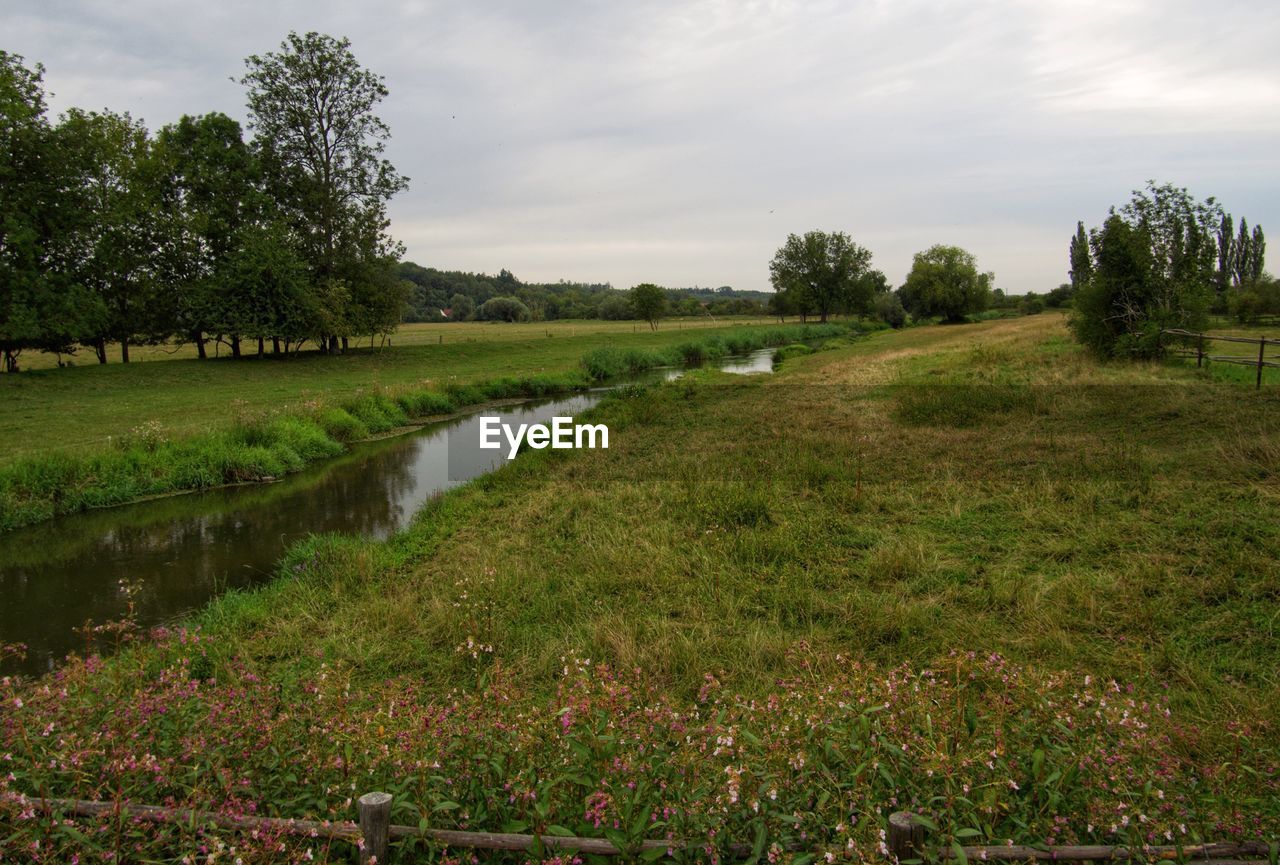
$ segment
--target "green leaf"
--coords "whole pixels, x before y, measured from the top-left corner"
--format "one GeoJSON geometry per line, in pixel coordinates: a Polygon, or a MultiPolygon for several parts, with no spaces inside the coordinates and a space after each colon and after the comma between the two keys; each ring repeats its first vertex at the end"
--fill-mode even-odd
{"type": "Polygon", "coordinates": [[[962,865],[968,865],[968,860],[962,845],[957,841],[952,840],[951,848],[957,861],[962,865]]]}
{"type": "Polygon", "coordinates": [[[638,813],[630,828],[630,836],[634,839],[638,840],[643,838],[648,822],[649,814],[643,809],[638,813]]]}
{"type": "Polygon", "coordinates": [[[965,838],[980,837],[982,834],[980,830],[972,828],[962,828],[955,833],[955,838],[965,838]]]}
{"type": "Polygon", "coordinates": [[[643,862],[653,862],[664,857],[666,853],[666,848],[658,847],[643,850],[639,857],[643,862]]]}
{"type": "Polygon", "coordinates": [[[547,827],[547,834],[563,837],[574,837],[575,833],[566,827],[556,824],[552,824],[547,827]]]}
{"type": "Polygon", "coordinates": [[[762,820],[757,825],[752,851],[752,856],[748,861],[752,863],[759,861],[764,849],[767,838],[767,829],[762,820]]]}
{"type": "Polygon", "coordinates": [[[630,848],[629,840],[623,831],[616,829],[611,828],[603,830],[605,837],[621,852],[626,853],[630,848]]]}
{"type": "Polygon", "coordinates": [[[435,812],[455,810],[461,808],[460,804],[456,802],[446,800],[438,803],[433,807],[432,811],[435,812]]]}

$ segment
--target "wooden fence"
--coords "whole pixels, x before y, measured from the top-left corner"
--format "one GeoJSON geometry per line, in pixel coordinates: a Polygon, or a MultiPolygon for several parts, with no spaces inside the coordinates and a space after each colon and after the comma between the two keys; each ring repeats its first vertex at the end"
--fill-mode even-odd
{"type": "MultiPolygon", "coordinates": [[[[114,815],[121,818],[206,825],[237,831],[268,829],[347,842],[358,846],[361,865],[386,862],[391,840],[419,838],[444,846],[480,850],[515,851],[555,850],[607,856],[636,855],[660,849],[663,856],[702,848],[703,842],[662,839],[642,840],[631,849],[620,849],[607,839],[434,829],[391,824],[392,795],[382,792],[365,793],[358,801],[359,823],[226,815],[189,809],[111,802],[59,799],[28,799],[25,803],[40,813],[82,816],[114,815]]],[[[1099,845],[1069,846],[1029,846],[1023,845],[955,846],[941,850],[942,860],[1018,862],[1112,862],[1143,861],[1194,862],[1203,865],[1275,865],[1280,844],[1260,842],[1130,847],[1099,845]]],[[[899,861],[923,860],[927,846],[926,825],[908,811],[890,815],[887,842],[891,855],[899,861]]],[[[748,843],[729,843],[721,851],[743,860],[761,853],[748,843]]],[[[787,852],[802,852],[807,848],[792,844],[787,852]]]]}
{"type": "Polygon", "coordinates": [[[1256,388],[1260,389],[1262,385],[1263,371],[1265,367],[1280,368],[1280,362],[1265,360],[1265,354],[1267,345],[1280,346],[1280,339],[1270,339],[1265,336],[1255,338],[1201,333],[1177,329],[1161,330],[1161,336],[1169,335],[1185,340],[1194,340],[1195,348],[1191,349],[1185,341],[1182,347],[1174,349],[1174,354],[1184,357],[1196,357],[1198,367],[1202,367],[1207,362],[1230,363],[1257,367],[1256,388]],[[1214,341],[1249,344],[1259,346],[1256,355],[1213,355],[1205,352],[1206,342],[1214,341]]]}

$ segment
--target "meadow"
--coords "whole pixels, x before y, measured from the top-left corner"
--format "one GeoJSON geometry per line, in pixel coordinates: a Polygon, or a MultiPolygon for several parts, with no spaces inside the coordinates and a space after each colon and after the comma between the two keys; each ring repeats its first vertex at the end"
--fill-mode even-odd
{"type": "MultiPolygon", "coordinates": [[[[352,819],[352,796],[376,788],[396,793],[396,823],[604,836],[625,850],[642,837],[667,838],[678,857],[713,860],[734,840],[769,862],[880,858],[887,812],[910,807],[936,825],[931,856],[960,843],[1183,843],[1280,837],[1280,558],[1279,395],[1221,382],[1182,363],[1098,364],[1072,342],[1057,314],[971,324],[875,333],[786,358],[775,375],[750,379],[701,370],[667,385],[624,389],[589,414],[612,429],[609,451],[540,451],[440,498],[386,544],[322,535],[292,548],[271,585],[218,599],[187,629],[170,629],[107,660],[74,660],[44,683],[5,682],[0,745],[13,772],[0,791],[166,802],[237,812],[352,819]]],[[[172,862],[202,850],[256,861],[348,861],[349,852],[306,837],[236,837],[198,826],[149,827],[107,817],[66,827],[0,797],[0,829],[34,848],[33,861],[63,861],[71,851],[172,862]]],[[[402,845],[391,858],[463,861],[457,851],[402,845]]]]}
{"type": "Polygon", "coordinates": [[[422,388],[502,377],[518,377],[573,370],[584,353],[605,346],[665,348],[685,341],[732,333],[736,327],[777,325],[776,319],[669,320],[654,331],[636,322],[574,321],[520,324],[475,322],[441,325],[405,324],[392,337],[390,347],[353,345],[350,353],[333,358],[311,351],[288,357],[196,360],[193,347],[134,347],[130,364],[94,362],[91,351],[79,354],[72,368],[57,369],[54,355],[24,354],[22,374],[0,376],[0,398],[7,410],[0,414],[0,466],[33,454],[59,450],[82,452],[100,448],[148,421],[159,425],[168,436],[178,438],[225,429],[244,417],[271,410],[289,410],[317,400],[341,399],[380,389],[422,388]]]}
{"type": "MultiPolygon", "coordinates": [[[[501,350],[485,352],[473,367],[488,373],[385,385],[379,381],[354,386],[351,358],[314,357],[309,369],[290,366],[295,388],[300,380],[308,384],[343,360],[341,381],[352,391],[334,387],[318,396],[308,389],[302,403],[283,398],[273,402],[234,400],[231,412],[201,432],[181,433],[150,413],[158,386],[128,369],[122,380],[132,398],[145,404],[141,424],[107,437],[105,447],[72,449],[47,441],[30,455],[0,465],[0,532],[62,515],[177,492],[271,480],[344,452],[348,444],[446,417],[464,409],[498,401],[528,399],[583,390],[593,384],[666,366],[698,366],[708,360],[758,349],[874,328],[871,324],[850,322],[840,324],[681,330],[666,333],[628,341],[616,335],[561,338],[556,360],[563,368],[520,375],[494,375],[494,369],[527,369],[520,364],[503,363],[517,344],[504,343],[501,350]],[[595,345],[571,362],[571,351],[595,345]]],[[[58,423],[70,425],[74,407],[34,393],[40,412],[59,414],[58,423]]],[[[174,363],[165,375],[191,374],[190,364],[174,363]]],[[[412,349],[392,349],[402,367],[412,349]]],[[[243,383],[245,374],[239,363],[227,373],[243,383]]],[[[295,361],[282,359],[274,363],[291,366],[295,361]]]]}

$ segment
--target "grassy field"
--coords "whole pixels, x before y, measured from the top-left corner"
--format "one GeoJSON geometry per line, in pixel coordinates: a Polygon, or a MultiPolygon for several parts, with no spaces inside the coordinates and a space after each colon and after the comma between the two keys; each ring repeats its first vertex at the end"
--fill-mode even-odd
{"type": "MultiPolygon", "coordinates": [[[[398,347],[448,344],[458,342],[524,342],[534,339],[607,333],[612,334],[632,334],[650,330],[646,323],[634,321],[608,321],[587,319],[520,323],[470,321],[445,324],[410,323],[401,325],[390,338],[390,345],[398,347]]],[[[663,330],[681,330],[712,329],[739,324],[777,324],[776,317],[713,317],[669,318],[660,325],[663,330]]],[[[27,351],[20,359],[22,370],[55,369],[59,360],[72,367],[99,365],[92,350],[84,349],[73,355],[58,355],[27,351]]],[[[130,346],[131,363],[198,359],[194,344],[130,346]]],[[[231,353],[226,345],[209,344],[207,350],[210,358],[227,359],[231,353]]],[[[353,341],[352,348],[377,350],[380,341],[375,338],[372,344],[366,339],[353,341]]],[[[111,342],[108,346],[108,365],[119,363],[119,345],[111,342]]],[[[256,341],[246,341],[242,346],[247,357],[256,353],[256,341]]],[[[312,352],[315,346],[308,343],[302,353],[312,352]]],[[[269,354],[271,347],[268,342],[266,349],[269,354]]]]}
{"type": "MultiPolygon", "coordinates": [[[[291,815],[347,816],[350,790],[393,789],[401,823],[606,835],[622,846],[647,835],[804,844],[862,858],[874,857],[889,803],[932,815],[938,843],[1141,843],[1276,836],[1280,831],[1280,439],[1275,420],[1280,394],[1226,385],[1178,364],[1097,364],[1069,339],[1061,315],[1043,316],[884,333],[788,360],[774,376],[745,379],[705,370],[660,387],[620,393],[592,413],[612,429],[609,451],[541,451],[441,498],[387,544],[321,536],[293,548],[272,585],[219,600],[200,616],[201,637],[177,634],[104,665],[71,665],[56,689],[13,691],[5,746],[30,757],[15,785],[86,797],[111,793],[226,807],[229,796],[291,815]],[[46,740],[29,733],[49,723],[64,733],[46,740]]],[[[25,831],[79,851],[79,840],[14,824],[25,831]]],[[[187,836],[146,841],[173,850],[187,836]]]]}
{"type": "Polygon", "coordinates": [[[454,649],[472,632],[534,687],[549,685],[563,655],[574,650],[650,671],[671,689],[691,689],[710,668],[746,690],[764,689],[787,669],[796,644],[891,663],[909,658],[923,663],[954,647],[978,647],[1036,663],[1077,667],[1170,689],[1180,706],[1210,720],[1226,705],[1276,721],[1280,576],[1280,452],[1276,393],[1197,385],[1194,371],[1173,365],[1097,365],[1070,342],[1059,316],[870,335],[856,347],[796,359],[769,380],[740,381],[712,374],[606,410],[605,418],[622,429],[610,451],[537,456],[450,497],[389,549],[343,546],[342,567],[215,606],[208,621],[251,654],[296,661],[315,649],[368,677],[413,672],[442,687],[464,683],[470,668],[454,649]],[[491,567],[483,617],[459,614],[458,597],[491,567]]]}
{"type": "MultiPolygon", "coordinates": [[[[559,371],[517,375],[490,374],[460,379],[456,376],[388,386],[377,383],[311,396],[300,404],[283,399],[271,404],[233,405],[236,411],[200,432],[176,432],[155,416],[109,438],[109,445],[75,451],[54,446],[0,466],[0,532],[59,516],[171,493],[277,479],[310,463],[344,453],[348,444],[452,415],[459,411],[503,400],[536,398],[585,390],[594,384],[640,375],[661,367],[700,367],[709,360],[774,347],[787,352],[807,353],[813,349],[803,342],[841,337],[876,328],[874,324],[850,322],[845,324],[742,327],[725,330],[676,331],[684,341],[650,337],[640,344],[614,336],[577,358],[577,363],[559,371]]],[[[131,394],[139,398],[137,374],[129,370],[131,394]]],[[[495,365],[505,354],[486,354],[495,365]]],[[[296,375],[300,368],[291,364],[287,368],[296,375]]],[[[571,336],[561,344],[578,342],[571,336]]]]}
{"type": "Polygon", "coordinates": [[[573,369],[586,352],[606,346],[661,348],[696,338],[731,332],[733,327],[777,324],[775,319],[719,320],[665,321],[656,332],[631,322],[582,321],[529,324],[463,323],[452,325],[409,325],[393,336],[393,346],[382,350],[358,347],[346,356],[331,357],[308,353],[286,359],[198,361],[184,350],[172,355],[159,348],[134,350],[138,363],[98,365],[84,354],[73,369],[36,369],[35,357],[23,357],[25,373],[0,376],[0,400],[6,408],[0,415],[0,465],[34,454],[57,450],[82,451],[96,449],[150,420],[158,423],[168,435],[179,437],[223,429],[240,419],[270,410],[289,410],[311,401],[349,398],[362,391],[436,386],[507,376],[526,376],[573,369]]]}

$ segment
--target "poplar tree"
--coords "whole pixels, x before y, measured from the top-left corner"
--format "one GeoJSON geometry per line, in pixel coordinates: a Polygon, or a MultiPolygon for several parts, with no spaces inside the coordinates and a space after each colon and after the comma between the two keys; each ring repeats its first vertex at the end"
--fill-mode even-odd
{"type": "Polygon", "coordinates": [[[1071,287],[1073,291],[1078,291],[1084,283],[1088,282],[1092,269],[1089,239],[1082,221],[1077,222],[1077,231],[1070,243],[1069,254],[1071,287]]]}

